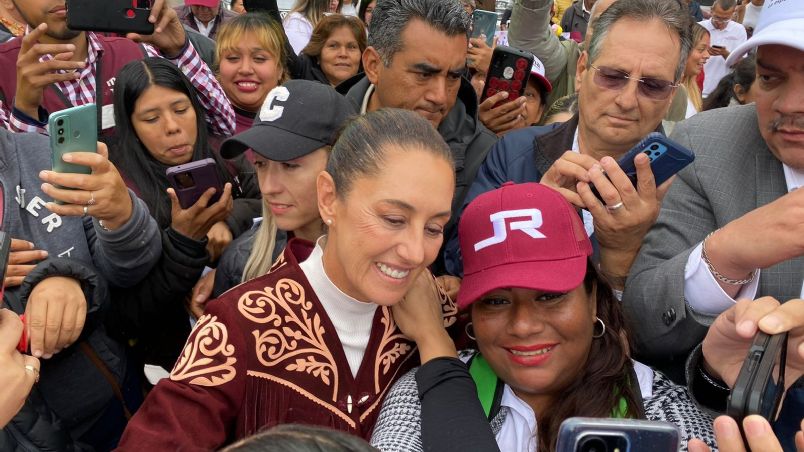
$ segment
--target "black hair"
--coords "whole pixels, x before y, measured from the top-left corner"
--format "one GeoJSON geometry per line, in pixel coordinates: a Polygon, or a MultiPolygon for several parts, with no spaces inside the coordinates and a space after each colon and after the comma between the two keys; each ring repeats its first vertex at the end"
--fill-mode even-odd
{"type": "MultiPolygon", "coordinates": [[[[189,99],[196,116],[196,127],[197,133],[191,162],[207,158],[218,160],[209,147],[204,111],[197,98],[192,84],[182,72],[172,63],[162,58],[151,57],[126,64],[117,75],[114,93],[114,109],[117,143],[114,150],[110,150],[110,159],[122,173],[126,182],[148,206],[150,212],[162,229],[171,223],[171,212],[170,201],[165,191],[169,187],[165,172],[168,166],[155,160],[139,139],[133,126],[131,118],[137,101],[146,90],[153,86],[159,86],[185,94],[189,99]]],[[[229,182],[231,178],[219,161],[218,170],[223,181],[229,182]]]]}
{"type": "Polygon", "coordinates": [[[362,176],[371,176],[379,173],[390,144],[403,148],[409,147],[424,150],[442,158],[454,168],[454,162],[449,148],[439,133],[430,123],[414,112],[407,110],[387,108],[356,117],[347,123],[334,146],[326,169],[333,179],[338,196],[343,197],[348,193],[354,180],[362,176]]]}
{"type": "Polygon", "coordinates": [[[729,106],[732,99],[738,100],[734,91],[735,85],[739,85],[747,91],[755,81],[756,73],[756,63],[755,54],[740,60],[734,67],[732,71],[721,79],[716,87],[703,102],[703,111],[729,106]]]}
{"type": "Polygon", "coordinates": [[[332,429],[319,426],[292,424],[283,424],[242,440],[226,448],[221,452],[378,452],[376,448],[372,447],[362,438],[332,429]]]}

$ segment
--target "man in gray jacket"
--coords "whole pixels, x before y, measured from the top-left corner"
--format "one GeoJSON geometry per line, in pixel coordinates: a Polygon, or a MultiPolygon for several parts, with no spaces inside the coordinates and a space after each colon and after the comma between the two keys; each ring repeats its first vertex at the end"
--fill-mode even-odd
{"type": "Polygon", "coordinates": [[[125,422],[121,403],[115,395],[128,373],[123,346],[108,338],[102,326],[101,317],[104,307],[110,303],[107,284],[125,288],[137,283],[154,265],[161,253],[160,234],[144,203],[127,190],[118,172],[108,160],[105,145],[99,144],[98,153],[67,153],[71,163],[88,166],[93,170],[90,176],[51,172],[51,154],[48,137],[37,134],[13,133],[0,129],[0,182],[2,205],[2,228],[12,241],[3,305],[20,314],[25,313],[27,326],[30,332],[29,353],[41,358],[41,377],[33,400],[41,400],[58,420],[56,424],[70,434],[50,436],[29,416],[18,415],[0,433],[0,450],[16,450],[15,443],[24,448],[27,441],[39,448],[63,450],[44,446],[52,438],[70,438],[102,450],[113,446],[125,422]]]}

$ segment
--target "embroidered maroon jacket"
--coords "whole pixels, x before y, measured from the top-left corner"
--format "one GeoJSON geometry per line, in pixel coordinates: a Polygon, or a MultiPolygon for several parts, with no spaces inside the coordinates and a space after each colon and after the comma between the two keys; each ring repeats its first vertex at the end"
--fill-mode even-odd
{"type": "MultiPolygon", "coordinates": [[[[418,362],[415,344],[405,337],[396,326],[389,307],[378,307],[363,361],[356,377],[352,375],[337,333],[298,264],[310,255],[312,244],[294,238],[268,274],[233,288],[208,305],[205,315],[200,318],[170,376],[159,383],[129,424],[120,443],[120,450],[209,450],[278,424],[299,423],[328,426],[366,438],[370,437],[383,399],[391,385],[418,362]]],[[[442,294],[445,327],[455,324],[457,309],[447,296],[442,294]]]]}

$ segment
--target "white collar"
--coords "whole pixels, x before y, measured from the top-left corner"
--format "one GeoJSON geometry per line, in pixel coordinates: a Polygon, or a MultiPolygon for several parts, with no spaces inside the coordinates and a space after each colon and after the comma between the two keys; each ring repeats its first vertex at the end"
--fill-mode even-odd
{"type": "Polygon", "coordinates": [[[360,114],[364,116],[367,112],[368,105],[371,97],[376,87],[372,84],[370,84],[364,96],[361,106],[360,114]]]}
{"type": "Polygon", "coordinates": [[[791,192],[799,188],[804,187],[804,170],[797,170],[792,168],[785,164],[783,164],[783,169],[787,186],[788,192],[791,192]]]}

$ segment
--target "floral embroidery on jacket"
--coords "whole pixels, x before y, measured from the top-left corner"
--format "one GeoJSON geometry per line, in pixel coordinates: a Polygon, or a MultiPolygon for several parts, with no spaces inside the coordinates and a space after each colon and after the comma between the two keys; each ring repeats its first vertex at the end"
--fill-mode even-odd
{"type": "Polygon", "coordinates": [[[176,381],[187,380],[191,384],[202,386],[218,386],[233,380],[236,374],[234,365],[238,360],[233,356],[235,352],[234,346],[228,343],[228,333],[226,325],[218,321],[217,317],[208,314],[200,317],[189,340],[185,346],[170,375],[170,379],[176,381]]]}

